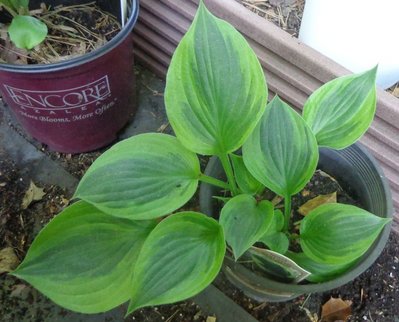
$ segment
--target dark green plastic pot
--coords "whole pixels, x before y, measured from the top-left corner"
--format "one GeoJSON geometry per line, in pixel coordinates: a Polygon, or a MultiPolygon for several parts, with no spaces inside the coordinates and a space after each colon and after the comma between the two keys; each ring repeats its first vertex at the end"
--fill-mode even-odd
{"type": "MultiPolygon", "coordinates": [[[[348,191],[358,198],[363,208],[378,216],[386,218],[392,218],[393,212],[392,198],[387,180],[374,157],[360,144],[355,144],[347,148],[339,151],[321,148],[318,168],[333,176],[348,191]]],[[[276,302],[289,300],[304,294],[327,291],[336,288],[353,280],[373,264],[382,251],[388,239],[390,231],[390,225],[386,225],[375,242],[354,267],[339,277],[324,283],[310,284],[291,284],[279,282],[259,275],[240,264],[236,263],[233,259],[226,256],[224,261],[223,270],[229,280],[247,295],[258,301],[271,301],[276,302]]],[[[217,211],[215,199],[211,197],[218,194],[218,188],[207,184],[202,184],[200,188],[200,208],[202,212],[213,217],[217,211]]],[[[224,180],[224,173],[218,158],[211,158],[204,174],[224,180]]]]}

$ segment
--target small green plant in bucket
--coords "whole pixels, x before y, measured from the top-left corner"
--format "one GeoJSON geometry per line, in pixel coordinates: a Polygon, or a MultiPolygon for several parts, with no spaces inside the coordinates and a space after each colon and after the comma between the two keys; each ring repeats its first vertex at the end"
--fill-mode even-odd
{"type": "Polygon", "coordinates": [[[16,47],[29,50],[41,43],[46,38],[48,31],[46,24],[29,14],[29,0],[0,0],[0,6],[7,10],[13,17],[10,25],[8,31],[11,40],[15,45],[16,47]]]}
{"type": "Polygon", "coordinates": [[[303,189],[315,172],[319,157],[318,146],[342,149],[354,143],[364,134],[373,119],[376,107],[375,68],[365,73],[338,78],[326,84],[313,93],[306,102],[302,117],[276,96],[268,105],[266,83],[258,59],[243,37],[228,23],[213,16],[201,3],[193,24],[176,49],[167,76],[165,99],[167,114],[176,136],[156,133],[141,134],[120,142],[101,155],[88,170],[80,182],[74,197],[79,200],[55,217],[37,236],[23,262],[12,274],[27,281],[58,304],[72,310],[85,313],[104,312],[130,300],[128,314],[142,307],[171,303],[189,298],[200,292],[212,282],[221,268],[227,244],[236,260],[247,254],[261,267],[267,269],[273,265],[273,256],[295,261],[305,278],[311,281],[325,281],[341,274],[366,253],[388,221],[357,207],[335,203],[319,206],[301,221],[299,239],[301,251],[296,253],[288,250],[293,234],[289,231],[291,216],[291,197],[303,189]],[[212,184],[228,192],[218,220],[194,211],[175,212],[193,197],[200,181],[212,184]],[[218,156],[226,174],[227,182],[205,175],[201,170],[197,154],[218,156]],[[272,201],[259,199],[266,188],[284,199],[284,213],[274,208],[272,201]],[[264,248],[252,247],[257,242],[264,243],[264,248]],[[242,156],[236,153],[242,147],[242,156]]]}

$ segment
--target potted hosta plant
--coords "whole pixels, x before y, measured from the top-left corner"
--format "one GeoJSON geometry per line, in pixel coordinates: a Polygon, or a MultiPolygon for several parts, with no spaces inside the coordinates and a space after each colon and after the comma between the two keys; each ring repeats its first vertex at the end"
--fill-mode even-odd
{"type": "MultiPolygon", "coordinates": [[[[120,142],[101,155],[86,172],[75,193],[76,201],[52,220],[37,236],[24,260],[12,274],[27,281],[61,306],[79,312],[90,313],[103,312],[129,300],[128,314],[142,307],[175,302],[191,297],[209,285],[219,272],[225,258],[230,270],[241,270],[229,263],[248,257],[270,271],[279,267],[316,282],[334,278],[358,265],[365,270],[364,258],[386,242],[391,212],[389,201],[379,188],[384,178],[368,182],[386,203],[376,214],[354,206],[335,204],[321,205],[302,219],[299,236],[291,233],[291,196],[301,190],[313,175],[319,160],[319,145],[338,150],[352,145],[367,129],[373,118],[375,107],[375,69],[359,74],[337,79],[323,86],[310,97],[302,117],[276,96],[268,105],[265,78],[255,55],[245,40],[231,25],[213,16],[202,3],[193,24],[175,52],[167,78],[165,100],[168,117],[177,137],[156,133],[141,134],[120,142]],[[220,212],[213,218],[199,212],[185,211],[173,213],[193,197],[200,181],[222,189],[225,195],[217,197],[225,202],[220,212]],[[197,154],[217,156],[225,175],[222,179],[202,173],[197,154]],[[262,198],[265,187],[284,198],[284,215],[270,200],[262,198]],[[290,240],[299,240],[301,249],[290,249],[290,240]],[[242,146],[242,156],[236,153],[242,146]]],[[[284,284],[294,288],[301,278],[297,275],[284,284]]],[[[335,167],[344,163],[336,160],[335,167]]],[[[270,285],[277,282],[270,278],[270,285]]]]}
{"type": "Polygon", "coordinates": [[[2,14],[0,19],[3,31],[0,41],[1,50],[0,55],[0,94],[26,132],[52,149],[61,152],[73,153],[89,151],[108,144],[116,138],[118,132],[127,122],[134,111],[134,76],[131,32],[138,16],[138,4],[136,0],[97,1],[96,6],[85,1],[64,1],[48,0],[45,7],[40,5],[41,1],[0,0],[2,14]],[[93,32],[97,27],[99,32],[93,32]],[[88,24],[83,26],[82,21],[88,24]]]}

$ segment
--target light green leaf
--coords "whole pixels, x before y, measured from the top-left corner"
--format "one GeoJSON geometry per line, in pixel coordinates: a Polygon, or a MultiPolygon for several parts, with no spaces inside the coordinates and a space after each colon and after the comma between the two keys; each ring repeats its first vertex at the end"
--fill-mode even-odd
{"type": "Polygon", "coordinates": [[[246,167],[256,179],[278,195],[288,197],[300,191],[311,178],[316,168],[318,160],[318,149],[316,140],[310,129],[301,117],[285,103],[276,96],[269,104],[264,115],[252,134],[243,147],[243,156],[246,167]]]}
{"type": "Polygon", "coordinates": [[[373,120],[376,108],[376,91],[375,82],[377,67],[366,72],[342,77],[332,80],[321,87],[312,94],[304,105],[303,117],[309,125],[314,133],[320,146],[330,147],[336,149],[342,149],[356,142],[366,131],[373,120]]]}
{"type": "Polygon", "coordinates": [[[41,21],[36,18],[31,16],[26,16],[18,15],[13,18],[8,30],[9,35],[11,40],[18,48],[27,49],[31,49],[39,44],[46,38],[48,31],[47,26],[41,21]]]}
{"type": "Polygon", "coordinates": [[[255,247],[251,247],[249,251],[254,262],[263,272],[282,282],[287,282],[298,283],[308,277],[310,273],[301,267],[291,259],[283,255],[270,250],[255,247]]]}
{"type": "Polygon", "coordinates": [[[282,230],[284,226],[284,216],[281,210],[275,208],[273,218],[268,230],[267,230],[265,235],[270,234],[274,234],[274,233],[282,231],[282,230]]]}
{"type": "Polygon", "coordinates": [[[155,228],[146,241],[140,254],[135,271],[131,300],[128,311],[130,313],[142,307],[177,302],[193,296],[201,291],[211,283],[218,273],[222,264],[225,252],[225,243],[222,227],[213,219],[201,214],[193,212],[184,212],[172,215],[164,220],[155,228]]]}
{"type": "Polygon", "coordinates": [[[287,252],[289,245],[289,240],[285,233],[279,232],[275,232],[277,233],[263,235],[260,239],[259,241],[265,244],[271,250],[281,254],[285,254],[287,252]]]}
{"type": "Polygon", "coordinates": [[[242,157],[237,155],[231,154],[230,157],[233,166],[234,172],[238,187],[243,193],[248,194],[255,194],[260,192],[264,187],[260,182],[256,180],[246,168],[242,157]]]}
{"type": "Polygon", "coordinates": [[[165,101],[168,118],[179,140],[189,149],[197,153],[205,155],[221,155],[235,151],[242,145],[254,128],[265,110],[267,99],[267,89],[262,68],[255,54],[246,41],[230,24],[213,16],[201,1],[197,14],[191,27],[181,41],[174,54],[168,72],[165,93],[165,101]]]}
{"type": "Polygon", "coordinates": [[[318,283],[327,281],[335,278],[340,275],[346,271],[356,263],[352,262],[347,264],[342,264],[338,265],[332,264],[324,264],[316,262],[307,257],[304,253],[299,253],[289,252],[285,255],[294,261],[300,266],[312,273],[306,279],[311,282],[318,283]]]}
{"type": "Polygon", "coordinates": [[[185,204],[195,194],[200,174],[200,168],[197,156],[183,147],[175,137],[164,134],[147,133],[135,136],[120,142],[104,153],[94,162],[82,179],[74,196],[92,204],[101,210],[112,215],[134,219],[148,219],[163,216],[175,210],[185,204]]]}
{"type": "Polygon", "coordinates": [[[316,262],[321,263],[338,265],[352,262],[365,253],[375,240],[383,228],[391,219],[381,218],[372,214],[365,210],[350,205],[338,204],[325,204],[317,208],[311,212],[302,220],[300,228],[300,244],[306,256],[316,262]]]}
{"type": "Polygon", "coordinates": [[[258,240],[263,243],[273,251],[283,254],[287,251],[289,246],[289,242],[288,238],[285,234],[281,232],[284,226],[284,216],[280,209],[275,209],[271,223],[269,227],[265,233],[258,240]]]}
{"type": "Polygon", "coordinates": [[[24,279],[56,303],[70,310],[85,313],[95,313],[107,311],[129,300],[132,286],[133,271],[137,258],[145,239],[156,225],[155,221],[132,221],[111,216],[104,214],[89,204],[81,201],[67,208],[53,219],[39,234],[34,241],[27,254],[25,259],[13,273],[16,277],[24,279]]]}
{"type": "Polygon", "coordinates": [[[221,212],[219,221],[224,230],[227,243],[232,247],[233,253],[236,260],[256,242],[267,230],[272,222],[273,214],[273,206],[270,202],[265,200],[258,203],[251,195],[246,195],[242,194],[235,197],[228,201],[222,209],[221,212]]]}

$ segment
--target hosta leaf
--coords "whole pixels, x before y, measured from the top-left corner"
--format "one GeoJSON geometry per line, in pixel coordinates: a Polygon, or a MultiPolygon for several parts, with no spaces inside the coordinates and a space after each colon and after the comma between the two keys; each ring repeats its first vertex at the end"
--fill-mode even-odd
{"type": "Polygon", "coordinates": [[[326,204],[317,208],[311,212],[302,220],[300,228],[300,244],[306,256],[316,262],[330,264],[345,264],[353,261],[365,253],[375,240],[383,228],[391,219],[381,218],[372,214],[365,210],[350,205],[338,204],[326,204]]]}
{"type": "Polygon", "coordinates": [[[287,197],[299,192],[311,178],[316,168],[318,160],[318,149],[316,140],[313,134],[302,118],[285,103],[276,96],[269,104],[266,111],[258,125],[250,137],[243,146],[243,157],[246,166],[253,176],[276,194],[287,197]]]}
{"type": "Polygon", "coordinates": [[[249,251],[254,262],[262,271],[278,280],[285,282],[289,282],[298,283],[308,277],[310,273],[301,267],[291,259],[283,255],[270,250],[255,247],[251,247],[249,251]]]}
{"type": "Polygon", "coordinates": [[[237,155],[231,154],[230,158],[232,162],[235,177],[239,188],[243,193],[248,194],[254,194],[259,192],[265,187],[257,180],[256,180],[246,168],[242,157],[237,155]]]}
{"type": "Polygon", "coordinates": [[[18,15],[13,18],[8,30],[9,35],[12,42],[19,48],[27,49],[31,49],[39,44],[46,38],[48,31],[47,26],[41,21],[36,18],[31,16],[26,16],[18,15]]]}
{"type": "Polygon", "coordinates": [[[183,212],[171,216],[162,221],[153,231],[146,241],[141,251],[135,271],[130,305],[128,310],[129,314],[140,307],[176,302],[193,296],[201,291],[213,281],[221,267],[225,252],[225,245],[222,227],[215,220],[195,212],[183,212]]]}
{"type": "Polygon", "coordinates": [[[191,27],[181,41],[174,54],[168,72],[165,93],[165,101],[168,118],[179,140],[189,149],[197,153],[207,155],[218,155],[232,152],[241,146],[253,130],[265,109],[267,100],[267,90],[263,72],[256,56],[243,37],[230,24],[213,16],[201,1],[197,14],[191,27]]]}
{"type": "Polygon", "coordinates": [[[243,194],[235,197],[228,201],[222,209],[221,212],[219,221],[224,230],[227,243],[232,247],[233,253],[236,260],[257,241],[268,229],[272,221],[273,215],[273,206],[270,202],[265,200],[258,203],[252,196],[243,194]]]}
{"type": "Polygon", "coordinates": [[[273,218],[271,224],[266,232],[266,236],[268,234],[273,234],[282,230],[284,226],[284,216],[281,210],[275,208],[273,218]]]}
{"type": "Polygon", "coordinates": [[[112,215],[134,219],[148,219],[163,216],[175,210],[183,205],[192,197],[196,190],[200,173],[200,168],[197,156],[183,147],[175,137],[164,134],[147,133],[135,136],[118,143],[99,157],[88,170],[80,182],[74,197],[80,198],[94,205],[101,210],[112,215]]]}
{"type": "Polygon", "coordinates": [[[376,108],[376,93],[375,80],[377,67],[366,72],[342,77],[332,80],[321,87],[312,94],[304,105],[303,116],[306,121],[312,129],[317,139],[319,145],[338,149],[342,149],[356,142],[366,131],[372,122],[376,108]]]}
{"type": "Polygon", "coordinates": [[[107,215],[101,212],[89,204],[81,201],[67,208],[53,219],[39,234],[34,241],[24,260],[12,274],[18,277],[24,279],[56,303],[71,310],[84,313],[94,313],[107,311],[127,301],[130,297],[133,271],[137,258],[145,239],[156,225],[155,221],[132,221],[107,215]]]}
{"type": "Polygon", "coordinates": [[[311,282],[318,283],[327,281],[337,277],[346,271],[352,266],[354,265],[354,261],[348,264],[324,264],[316,262],[312,260],[303,253],[287,252],[286,256],[293,260],[300,266],[311,273],[306,279],[311,282]]]}
{"type": "Polygon", "coordinates": [[[259,241],[260,241],[266,245],[271,250],[281,254],[285,254],[287,252],[289,245],[289,240],[285,233],[279,232],[275,232],[277,233],[263,235],[260,239],[259,241]]]}

